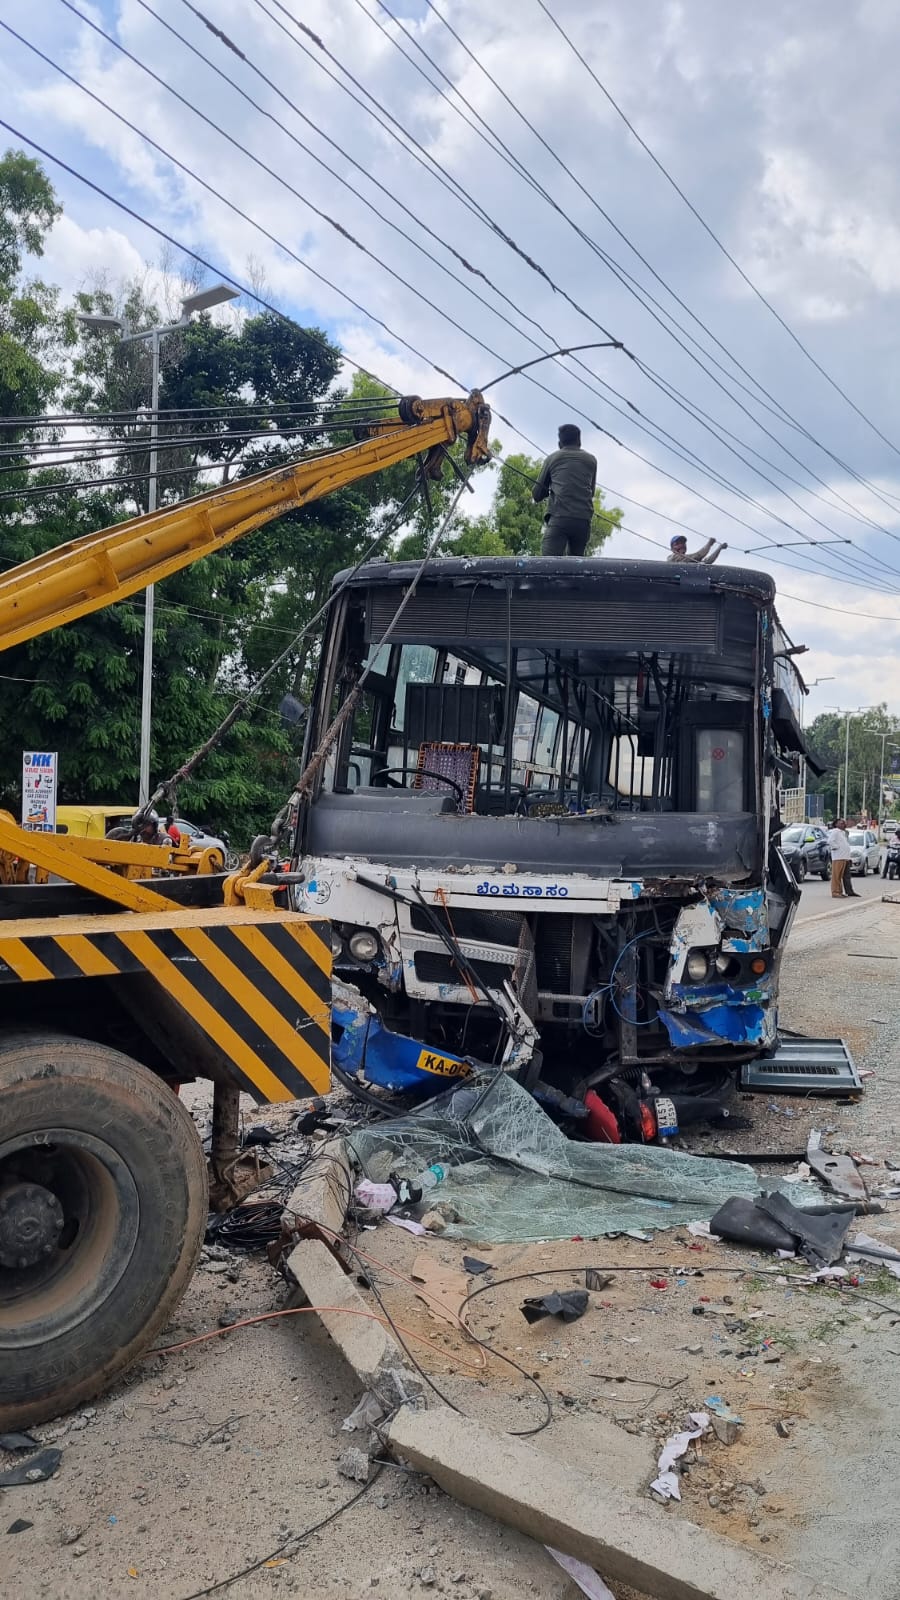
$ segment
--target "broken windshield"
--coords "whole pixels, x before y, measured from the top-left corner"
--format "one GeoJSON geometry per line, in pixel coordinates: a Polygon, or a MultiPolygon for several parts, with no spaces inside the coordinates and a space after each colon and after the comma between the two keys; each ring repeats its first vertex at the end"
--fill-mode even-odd
{"type": "Polygon", "coordinates": [[[523,817],[582,816],[604,811],[745,814],[757,811],[758,760],[753,708],[758,668],[758,606],[736,595],[647,592],[600,594],[592,584],[528,582],[430,584],[415,593],[390,644],[379,643],[404,591],[389,584],[355,593],[349,603],[332,714],[363,665],[369,669],[364,692],[329,766],[326,785],[338,794],[390,789],[431,794],[439,812],[523,817]]]}

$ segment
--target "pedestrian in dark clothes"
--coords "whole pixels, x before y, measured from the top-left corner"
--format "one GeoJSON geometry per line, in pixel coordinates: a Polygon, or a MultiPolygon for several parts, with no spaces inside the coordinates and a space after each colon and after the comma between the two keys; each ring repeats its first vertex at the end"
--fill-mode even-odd
{"type": "Polygon", "coordinates": [[[560,425],[558,434],[559,448],[545,459],[533,491],[533,499],[537,502],[550,500],[543,527],[542,554],[546,556],[565,555],[584,556],[590,538],[597,470],[596,458],[581,448],[581,432],[574,424],[560,425]]]}

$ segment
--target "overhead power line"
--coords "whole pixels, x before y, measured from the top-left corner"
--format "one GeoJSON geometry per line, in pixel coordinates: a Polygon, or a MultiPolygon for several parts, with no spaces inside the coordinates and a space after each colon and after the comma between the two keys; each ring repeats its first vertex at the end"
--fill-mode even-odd
{"type": "MultiPolygon", "coordinates": [[[[618,280],[708,378],[792,459],[817,478],[815,473],[763,424],[733,392],[673,330],[674,326],[724,376],[780,422],[796,430],[852,478],[871,492],[892,512],[897,512],[897,505],[874,484],[815,436],[768,391],[677,294],[645,259],[628,238],[520,110],[430,0],[425,0],[477,67],[488,79],[530,130],[587,196],[591,203],[622,238],[671,296],[754,386],[758,393],[754,393],[697,341],[694,335],[643,285],[593,239],[539,182],[510,149],[491,126],[408,30],[403,22],[392,13],[382,0],[375,1],[437,73],[450,83],[454,93],[474,114],[481,126],[463,114],[447,93],[400,47],[398,40],[373,17],[361,0],[355,0],[370,20],[378,26],[431,86],[438,92],[456,114],[484,140],[490,149],[510,166],[518,176],[537,192],[598,256],[618,280]]],[[[294,17],[295,26],[303,27],[306,34],[317,41],[323,50],[327,47],[294,17]]],[[[272,0],[285,15],[292,15],[279,0],[272,0]]],[[[587,313],[572,301],[582,315],[587,313]]],[[[560,293],[559,287],[550,280],[552,286],[560,293]]],[[[653,371],[645,366],[648,376],[653,371]]]]}
{"type": "Polygon", "coordinates": [[[790,325],[750,277],[653,150],[640,134],[579,48],[565,30],[544,0],[536,0],[539,6],[635,139],[756,298],[762,303],[806,358],[835,391],[883,442],[896,454],[900,455],[899,447],[885,435],[816,358],[790,325]]]}
{"type": "MultiPolygon", "coordinates": [[[[649,434],[657,443],[662,442],[666,448],[671,449],[678,455],[680,459],[688,461],[692,465],[696,466],[707,475],[712,476],[715,481],[730,492],[734,493],[749,503],[753,505],[756,509],[760,510],[763,515],[768,516],[782,525],[790,529],[790,531],[798,533],[799,537],[811,545],[823,543],[821,541],[817,541],[813,539],[808,535],[796,528],[767,507],[763,505],[752,497],[747,495],[745,491],[739,489],[728,481],[723,475],[714,469],[710,469],[706,463],[692,451],[688,450],[686,455],[684,447],[680,445],[679,441],[675,440],[672,435],[667,432],[667,430],[663,429],[657,424],[653,423],[651,419],[646,419],[646,423],[638,422],[636,425],[649,434]]],[[[231,48],[245,61],[252,66],[253,65],[249,60],[245,52],[238,47],[219,29],[210,24],[200,11],[198,11],[196,7],[191,4],[189,0],[184,0],[184,2],[193,13],[208,27],[231,48]]],[[[92,23],[89,19],[84,18],[83,14],[79,12],[76,7],[72,5],[71,0],[62,0],[68,9],[72,10],[84,20],[88,21],[90,26],[96,31],[100,33],[112,44],[118,49],[123,51],[123,53],[130,56],[129,52],[125,51],[123,47],[118,44],[118,42],[112,39],[99,28],[97,24],[92,23]]],[[[610,386],[606,384],[604,380],[600,379],[601,384],[620,399],[625,400],[632,415],[629,420],[633,420],[633,418],[642,416],[642,414],[636,406],[635,406],[617,391],[610,386]]],[[[615,439],[614,435],[609,434],[609,430],[603,428],[603,425],[599,423],[592,417],[582,411],[580,414],[595,427],[606,433],[611,437],[615,439]]],[[[753,470],[754,470],[768,482],[772,483],[772,480],[767,478],[765,473],[760,473],[758,468],[754,468],[753,463],[748,463],[744,457],[739,458],[753,470]]],[[[446,313],[442,312],[440,308],[435,306],[428,298],[423,296],[427,304],[428,304],[442,316],[446,318],[446,313]]],[[[257,158],[255,157],[242,146],[238,145],[239,149],[252,160],[257,161],[257,164],[266,165],[259,162],[257,158]]],[[[798,502],[793,502],[805,515],[809,515],[815,522],[821,520],[816,518],[811,513],[807,512],[805,507],[800,506],[798,502]]],[[[620,414],[628,418],[628,412],[624,412],[621,408],[608,401],[606,402],[612,405],[612,409],[616,411],[620,414]]],[[[127,125],[143,137],[148,138],[148,136],[144,135],[141,130],[135,129],[133,124],[127,122],[127,119],[120,119],[126,121],[127,125]]],[[[152,9],[146,4],[146,0],[139,1],[150,14],[156,16],[152,9]]],[[[144,63],[137,63],[145,68],[143,69],[149,72],[151,76],[161,83],[162,81],[146,67],[144,63]]],[[[546,389],[546,386],[540,385],[538,387],[543,387],[547,393],[558,399],[562,400],[562,397],[555,395],[554,391],[546,389]]],[[[232,136],[217,128],[217,131],[222,132],[227,139],[233,144],[236,143],[232,136]]],[[[272,169],[266,166],[265,170],[278,178],[278,181],[284,182],[280,175],[272,173],[272,169]]],[[[483,341],[475,339],[474,335],[468,333],[468,337],[472,338],[477,343],[481,344],[483,348],[487,348],[483,341]]],[[[840,565],[842,560],[841,555],[836,555],[832,558],[840,565]]],[[[461,325],[450,317],[451,323],[459,329],[461,325]]],[[[778,484],[772,484],[779,492],[784,492],[778,484]]],[[[198,174],[192,173],[193,177],[202,183],[204,180],[198,178],[198,174]]],[[[119,116],[121,115],[114,111],[112,107],[107,106],[107,109],[111,110],[114,115],[119,116]]],[[[717,508],[721,510],[723,515],[733,515],[724,510],[724,508],[717,508]]],[[[290,15],[283,6],[279,5],[279,9],[285,12],[286,15],[290,15]]],[[[203,113],[196,113],[203,117],[203,120],[209,122],[210,119],[206,118],[203,113]]],[[[865,552],[861,552],[864,560],[870,559],[865,552]]],[[[183,98],[170,88],[170,92],[175,93],[177,98],[183,100],[183,98]]],[[[489,308],[496,314],[503,316],[503,313],[497,313],[496,308],[489,308]]],[[[222,196],[217,197],[224,199],[226,204],[232,204],[226,198],[222,196]]],[[[147,140],[157,148],[161,148],[155,145],[155,140],[147,140]]],[[[407,287],[411,287],[406,280],[401,280],[407,287]]],[[[332,225],[336,225],[333,218],[326,218],[331,221],[332,225]]],[[[376,257],[379,261],[379,265],[385,266],[385,263],[376,257]]],[[[469,289],[469,292],[474,292],[464,283],[463,287],[469,289]]],[[[189,46],[197,55],[197,52],[194,46],[189,46]]],[[[176,161],[175,164],[184,167],[184,164],[176,161]]],[[[268,17],[271,14],[262,7],[268,17]]],[[[483,297],[476,295],[484,304],[483,297]]],[[[192,106],[189,108],[196,112],[196,107],[192,106]]],[[[591,388],[596,392],[592,385],[586,386],[591,388]]],[[[509,321],[508,318],[503,317],[503,320],[509,321]]],[[[834,542],[842,542],[836,538],[834,542]]],[[[726,444],[726,448],[733,448],[731,447],[726,444]]],[[[217,194],[218,196],[218,191],[211,191],[217,194]]],[[[392,271],[389,267],[385,270],[392,271]]],[[[616,440],[616,442],[621,444],[621,441],[616,440]]],[[[271,80],[267,79],[265,80],[271,83],[271,80]]],[[[217,127],[215,123],[210,125],[217,127]]],[[[299,195],[298,198],[306,198],[299,195]]],[[[846,565],[846,559],[844,559],[844,565],[846,565]]],[[[283,27],[282,23],[277,25],[283,27]]],[[[852,543],[852,541],[845,541],[848,543],[852,543]]],[[[175,31],[169,28],[170,32],[175,31]]],[[[161,152],[168,155],[168,152],[161,152]]],[[[137,58],[129,57],[133,60],[137,58]]],[[[358,193],[354,189],[353,193],[358,193]]],[[[765,536],[760,534],[760,538],[765,536]]],[[[166,88],[171,86],[164,85],[166,88]]],[[[293,187],[288,184],[287,187],[293,187]]],[[[244,213],[238,213],[244,216],[244,213]]],[[[627,449],[627,446],[621,446],[627,449]]],[[[827,531],[832,532],[829,528],[827,531]]],[[[275,1],[279,4],[279,0],[275,1]]],[[[298,192],[293,190],[295,194],[298,192]]],[[[732,453],[736,453],[732,449],[732,453]]],[[[900,576],[900,572],[896,575],[900,576]]],[[[170,25],[166,24],[167,28],[170,25]]],[[[182,37],[180,36],[176,34],[177,37],[182,37]]],[[[105,105],[105,102],[100,102],[105,105]]],[[[435,258],[431,257],[432,261],[435,258]]],[[[826,525],[822,524],[823,528],[826,525]]],[[[520,332],[523,330],[516,330],[520,332]]],[[[295,40],[296,43],[300,42],[295,40]]],[[[157,16],[157,20],[160,20],[157,16]]],[[[278,20],[273,18],[272,20],[278,20]]],[[[259,70],[255,68],[253,70],[259,70]]],[[[457,279],[456,281],[462,281],[457,279]]],[[[604,329],[603,331],[609,331],[604,329]]],[[[355,78],[353,81],[356,82],[355,78]]],[[[321,211],[319,214],[322,215],[321,211]]],[[[304,30],[308,32],[309,30],[304,30]]],[[[50,63],[54,65],[55,63],[50,63]]],[[[91,91],[86,92],[91,93],[91,91]]],[[[339,177],[340,175],[335,175],[339,177]]],[[[358,242],[354,240],[353,242],[358,242]]]]}
{"type": "MultiPolygon", "coordinates": [[[[0,119],[0,125],[13,135],[13,137],[20,139],[33,149],[68,173],[78,181],[88,187],[122,211],[140,223],[165,241],[191,258],[196,260],[208,270],[238,288],[239,292],[247,294],[249,298],[255,300],[283,320],[293,326],[299,327],[295,320],[289,317],[282,311],[242,284],[231,274],[215,266],[207,259],[159,226],[148,219],[127,204],[111,194],[100,185],[82,173],[58,156],[48,150],[31,137],[26,135],[3,119],[0,119]]],[[[714,502],[671,474],[667,473],[650,460],[628,446],[621,446],[654,470],[662,472],[690,493],[694,494],[708,503],[717,511],[744,526],[757,537],[764,537],[760,532],[736,517],[714,502]]],[[[438,367],[436,363],[428,362],[460,388],[464,387],[457,378],[438,367]]],[[[321,344],[327,342],[321,337],[301,329],[305,333],[312,339],[321,344]]],[[[507,422],[508,426],[513,427],[516,432],[520,434],[520,430],[500,413],[498,413],[502,420],[507,422]]],[[[826,569],[821,573],[825,576],[836,576],[826,569]]],[[[420,359],[428,361],[427,357],[416,351],[420,359]]],[[[375,374],[367,373],[367,375],[380,381],[375,374]]],[[[771,546],[775,545],[773,540],[766,541],[771,546]]],[[[538,383],[538,387],[545,388],[545,386],[538,383]]],[[[359,366],[351,361],[351,365],[359,366]]],[[[553,394],[551,390],[544,391],[553,394]]],[[[533,445],[533,441],[526,441],[533,445]]],[[[276,245],[280,241],[275,240],[276,245]]],[[[553,398],[561,398],[554,395],[553,398]]],[[[589,418],[593,426],[593,420],[589,418]]],[[[230,201],[225,203],[231,205],[230,201]]],[[[612,434],[608,436],[615,438],[612,434]]],[[[233,207],[236,211],[239,208],[233,207]]],[[[368,370],[362,368],[358,370],[368,370]]],[[[821,570],[817,566],[816,570],[821,570]]]]}

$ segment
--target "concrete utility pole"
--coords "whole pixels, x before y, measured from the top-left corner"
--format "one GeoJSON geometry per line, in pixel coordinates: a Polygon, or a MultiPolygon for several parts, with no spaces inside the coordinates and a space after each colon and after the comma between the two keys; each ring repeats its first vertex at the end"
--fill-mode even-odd
{"type": "MultiPolygon", "coordinates": [[[[175,324],[139,331],[129,330],[122,319],[115,316],[84,314],[77,319],[88,330],[117,332],[121,344],[142,341],[149,341],[151,361],[151,383],[147,506],[149,514],[157,510],[158,494],[158,456],[160,349],[162,339],[169,334],[184,330],[193,314],[237,298],[238,292],[223,283],[181,299],[181,318],[175,324]]],[[[145,594],[139,770],[139,806],[146,805],[150,792],[150,746],[152,726],[152,684],[155,595],[154,585],[148,585],[145,594]]]]}

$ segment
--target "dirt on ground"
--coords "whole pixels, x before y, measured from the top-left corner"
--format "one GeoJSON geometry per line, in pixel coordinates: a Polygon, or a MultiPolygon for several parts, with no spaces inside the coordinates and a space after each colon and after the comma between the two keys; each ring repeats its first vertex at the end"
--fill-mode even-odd
{"type": "MultiPolygon", "coordinates": [[[[669,1228],[645,1242],[628,1237],[504,1246],[409,1235],[386,1224],[357,1235],[356,1279],[373,1315],[388,1313],[415,1359],[449,1402],[503,1430],[537,1429],[533,1446],[640,1495],[652,1514],[697,1522],[871,1600],[891,1600],[889,1572],[897,1567],[893,1403],[900,1346],[900,1284],[886,1270],[860,1265],[855,1286],[812,1285],[804,1262],[783,1261],[669,1228]],[[683,1458],[680,1501],[662,1505],[649,1489],[661,1445],[692,1413],[724,1409],[742,1419],[733,1425],[719,1415],[683,1458]],[[523,1298],[584,1285],[588,1266],[611,1280],[590,1290],[588,1312],[570,1325],[550,1317],[529,1326],[521,1312],[523,1298]],[[440,1267],[460,1293],[480,1291],[464,1310],[468,1327],[491,1347],[485,1353],[416,1293],[440,1267]],[[463,1254],[488,1262],[487,1272],[465,1271],[463,1254]]],[[[311,1312],[290,1313],[221,1334],[219,1326],[284,1309],[288,1288],[261,1252],[211,1249],[160,1345],[182,1348],[143,1360],[107,1397],[34,1433],[63,1451],[58,1473],[51,1481],[0,1490],[0,1569],[17,1600],[81,1600],[129,1594],[190,1600],[215,1592],[246,1600],[282,1590],[321,1600],[442,1592],[466,1600],[574,1600],[579,1591],[541,1547],[448,1499],[426,1479],[386,1462],[365,1492],[337,1470],[349,1437],[340,1427],[360,1397],[355,1383],[311,1312]]],[[[690,1136],[696,1150],[803,1153],[810,1128],[827,1129],[826,1143],[869,1159],[860,1169],[873,1190],[900,1182],[888,1164],[900,1157],[900,906],[868,903],[813,911],[809,884],[782,975],[783,1023],[802,1032],[847,1037],[865,1077],[866,1096],[856,1103],[768,1096],[741,1096],[735,1108],[753,1127],[690,1136]]],[[[900,1249],[900,1200],[886,1200],[886,1214],[863,1219],[865,1231],[900,1249]]],[[[286,1133],[293,1108],[268,1108],[252,1117],[286,1133]]],[[[763,1177],[790,1173],[792,1162],[761,1163],[763,1177]]],[[[204,1093],[195,1089],[190,1102],[203,1123],[204,1093]]],[[[613,1582],[615,1600],[642,1600],[613,1582]]],[[[286,1138],[273,1148],[292,1153],[298,1141],[286,1138]]],[[[0,1469],[20,1459],[0,1452],[0,1469]]]]}

